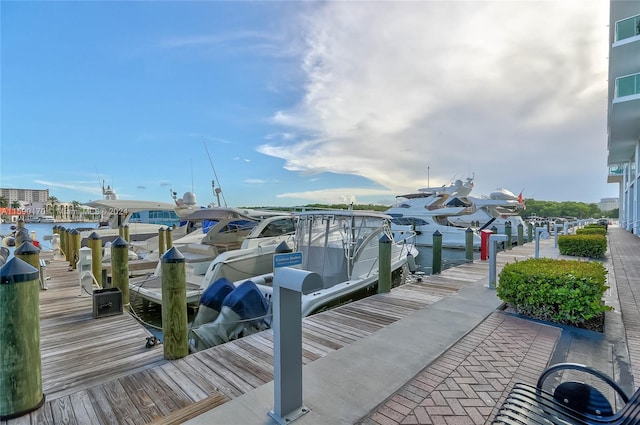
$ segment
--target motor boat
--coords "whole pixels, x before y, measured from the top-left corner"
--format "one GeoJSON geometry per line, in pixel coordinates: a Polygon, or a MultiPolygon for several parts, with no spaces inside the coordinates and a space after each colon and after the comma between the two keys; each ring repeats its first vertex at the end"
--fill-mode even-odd
{"type": "MultiPolygon", "coordinates": [[[[384,237],[391,243],[391,274],[398,275],[407,263],[409,255],[416,256],[418,251],[409,241],[413,234],[401,240],[395,239],[390,227],[392,217],[381,213],[347,210],[326,210],[295,213],[296,229],[292,250],[301,255],[301,269],[319,274],[323,282],[323,288],[310,293],[302,294],[302,317],[307,316],[373,293],[377,290],[379,261],[380,239],[384,237]]],[[[271,255],[271,272],[237,280],[223,272],[213,273],[224,268],[235,270],[234,261],[223,253],[211,264],[204,281],[206,288],[200,300],[200,308],[189,333],[191,351],[197,351],[270,327],[270,302],[273,291],[273,255],[271,255]]]]}
{"type": "MultiPolygon", "coordinates": [[[[221,277],[237,280],[273,271],[273,257],[280,243],[292,244],[295,232],[295,220],[291,214],[269,215],[262,219],[246,216],[233,209],[217,207],[198,211],[187,217],[187,228],[192,223],[200,223],[192,226],[193,230],[184,237],[176,240],[172,245],[185,257],[185,268],[188,303],[197,305],[202,293],[211,282],[221,277]]],[[[162,292],[161,288],[162,274],[161,261],[158,261],[155,271],[149,275],[136,278],[130,280],[130,291],[140,297],[158,304],[162,304],[162,292]]]]}

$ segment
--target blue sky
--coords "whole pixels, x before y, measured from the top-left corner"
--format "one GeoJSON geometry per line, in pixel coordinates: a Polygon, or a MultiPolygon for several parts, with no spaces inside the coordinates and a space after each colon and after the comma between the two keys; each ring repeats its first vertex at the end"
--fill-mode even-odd
{"type": "Polygon", "coordinates": [[[538,200],[598,202],[602,197],[617,197],[617,185],[607,184],[606,145],[608,1],[555,1],[289,2],[157,1],[1,2],[0,187],[47,189],[60,200],[85,202],[101,198],[101,181],[112,186],[121,198],[171,202],[170,192],[194,191],[200,204],[215,203],[210,180],[215,179],[229,206],[301,205],[316,202],[392,203],[397,195],[475,175],[475,195],[488,194],[500,186],[538,200]]]}

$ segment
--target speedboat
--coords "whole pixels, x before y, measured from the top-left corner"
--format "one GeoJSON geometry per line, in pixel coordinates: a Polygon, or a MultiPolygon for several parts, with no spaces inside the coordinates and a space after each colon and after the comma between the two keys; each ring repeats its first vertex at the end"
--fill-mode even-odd
{"type": "MultiPolygon", "coordinates": [[[[409,235],[403,240],[394,239],[390,228],[391,216],[379,213],[348,210],[333,210],[329,211],[312,211],[295,213],[296,231],[291,250],[301,255],[301,269],[319,274],[323,282],[323,288],[306,294],[302,294],[302,317],[307,316],[373,293],[378,289],[380,240],[384,236],[391,244],[391,274],[398,277],[407,263],[409,255],[417,256],[417,249],[408,241],[414,235],[409,235]]],[[[207,287],[201,298],[198,313],[189,333],[191,351],[198,351],[270,327],[269,311],[273,288],[273,255],[266,258],[271,258],[271,272],[237,280],[220,273],[212,273],[234,263],[232,258],[226,258],[223,252],[212,264],[205,280],[207,287]]]]}
{"type": "MultiPolygon", "coordinates": [[[[172,245],[185,257],[185,268],[188,303],[197,305],[202,293],[210,283],[221,277],[238,280],[272,271],[273,256],[276,252],[278,245],[282,243],[293,244],[295,229],[295,219],[290,214],[271,215],[262,219],[246,216],[232,209],[218,207],[198,211],[187,217],[187,227],[193,227],[192,231],[184,237],[176,240],[172,245]]],[[[152,274],[130,280],[130,291],[147,300],[158,304],[162,304],[162,292],[161,288],[162,274],[161,260],[152,274]]]]}

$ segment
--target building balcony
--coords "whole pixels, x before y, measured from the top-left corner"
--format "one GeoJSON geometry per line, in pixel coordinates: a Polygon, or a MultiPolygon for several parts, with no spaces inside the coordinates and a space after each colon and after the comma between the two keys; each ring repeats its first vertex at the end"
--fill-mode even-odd
{"type": "Polygon", "coordinates": [[[614,46],[625,43],[629,42],[636,41],[635,39],[640,40],[640,15],[636,15],[616,22],[615,25],[615,35],[614,46]]]}
{"type": "Polygon", "coordinates": [[[615,165],[609,166],[609,170],[608,174],[607,183],[621,183],[623,180],[623,169],[622,164],[619,164],[615,165]]]}

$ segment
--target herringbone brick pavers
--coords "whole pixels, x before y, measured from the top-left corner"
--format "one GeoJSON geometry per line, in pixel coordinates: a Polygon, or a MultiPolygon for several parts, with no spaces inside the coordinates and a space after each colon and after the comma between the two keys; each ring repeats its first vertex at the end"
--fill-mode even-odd
{"type": "Polygon", "coordinates": [[[452,425],[456,424],[467,425],[483,424],[488,422],[515,382],[535,383],[538,377],[547,365],[560,335],[560,329],[515,317],[501,312],[495,312],[478,326],[450,348],[392,396],[359,422],[364,425],[394,425],[399,424],[452,425]]]}

